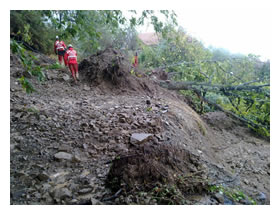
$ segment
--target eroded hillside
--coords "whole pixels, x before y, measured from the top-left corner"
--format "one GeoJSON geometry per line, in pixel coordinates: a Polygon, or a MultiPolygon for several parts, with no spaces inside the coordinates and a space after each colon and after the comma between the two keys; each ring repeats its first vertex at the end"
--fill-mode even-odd
{"type": "MultiPolygon", "coordinates": [[[[201,117],[184,102],[184,98],[176,93],[159,87],[155,80],[151,80],[139,71],[135,75],[130,73],[130,68],[121,53],[113,50],[107,50],[85,60],[79,65],[81,80],[77,85],[73,83],[69,72],[65,69],[50,69],[46,71],[47,80],[40,84],[33,77],[31,81],[38,92],[29,95],[24,92],[17,79],[24,71],[15,55],[11,55],[10,80],[10,129],[10,152],[11,204],[253,204],[270,204],[270,165],[269,142],[255,136],[245,127],[220,112],[208,113],[201,117]]],[[[52,64],[51,59],[45,61],[41,64],[52,64]]]]}

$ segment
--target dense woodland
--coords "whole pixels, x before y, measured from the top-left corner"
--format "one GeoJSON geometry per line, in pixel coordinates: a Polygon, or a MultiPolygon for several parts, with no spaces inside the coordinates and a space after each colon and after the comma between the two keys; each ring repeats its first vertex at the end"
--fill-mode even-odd
{"type": "MultiPolygon", "coordinates": [[[[162,83],[161,86],[179,91],[192,101],[192,106],[197,112],[202,114],[210,111],[221,110],[244,122],[259,134],[266,137],[270,137],[270,61],[262,62],[258,56],[251,54],[247,56],[240,54],[233,54],[223,49],[207,48],[199,41],[188,34],[187,30],[177,25],[175,11],[128,11],[132,17],[128,18],[120,11],[54,11],[10,11],[11,28],[10,30],[12,51],[20,55],[22,63],[30,74],[38,76],[39,82],[44,80],[43,68],[33,65],[34,57],[30,51],[53,55],[53,43],[56,35],[60,36],[67,44],[71,43],[79,53],[79,60],[108,47],[121,50],[131,59],[135,51],[139,51],[139,67],[148,74],[155,70],[164,70],[172,81],[168,83],[162,83]],[[147,46],[138,39],[136,27],[150,22],[160,39],[158,45],[147,46]]],[[[20,80],[24,88],[29,92],[35,90],[24,75],[20,80]]]]}

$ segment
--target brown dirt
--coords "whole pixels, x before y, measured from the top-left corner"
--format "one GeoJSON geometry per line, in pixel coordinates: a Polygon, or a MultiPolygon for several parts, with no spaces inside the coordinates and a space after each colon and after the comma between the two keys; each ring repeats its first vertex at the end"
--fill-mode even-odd
{"type": "MultiPolygon", "coordinates": [[[[11,91],[11,161],[11,204],[171,204],[221,204],[209,189],[209,185],[220,185],[232,191],[239,190],[256,200],[257,204],[270,204],[270,165],[269,142],[253,135],[249,129],[220,112],[210,113],[200,116],[185,103],[180,95],[161,88],[153,81],[147,78],[130,74],[131,68],[120,52],[108,49],[82,61],[79,67],[82,81],[75,85],[66,69],[46,71],[47,80],[39,85],[35,78],[30,79],[37,91],[30,95],[24,93],[17,80],[17,74],[23,70],[15,56],[11,55],[11,77],[10,81],[11,91]],[[139,145],[130,143],[131,133],[153,133],[152,138],[139,145]],[[53,156],[59,152],[66,152],[73,156],[73,160],[58,160],[53,156]]],[[[224,195],[224,204],[251,204],[247,199],[237,201],[224,195]]]]}

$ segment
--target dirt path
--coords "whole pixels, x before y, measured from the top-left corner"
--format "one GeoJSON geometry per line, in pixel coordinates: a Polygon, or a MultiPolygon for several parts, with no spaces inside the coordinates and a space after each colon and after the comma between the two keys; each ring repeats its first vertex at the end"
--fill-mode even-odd
{"type": "Polygon", "coordinates": [[[11,204],[158,204],[169,203],[157,200],[164,189],[155,183],[151,192],[146,189],[141,190],[140,175],[139,171],[145,164],[150,172],[145,180],[161,180],[163,175],[167,175],[168,182],[176,184],[179,194],[185,199],[180,203],[189,204],[248,204],[252,202],[247,196],[253,199],[258,204],[269,204],[270,200],[270,174],[269,143],[252,135],[250,131],[229,118],[222,113],[209,113],[202,117],[197,114],[174,93],[168,93],[166,90],[148,86],[149,91],[140,93],[133,90],[105,90],[100,87],[94,87],[82,82],[77,85],[73,84],[70,75],[65,71],[51,70],[47,71],[48,80],[40,85],[35,79],[31,79],[37,91],[30,95],[24,93],[16,80],[18,71],[22,68],[18,65],[11,65],[11,77],[10,81],[11,95],[10,101],[11,113],[11,132],[10,136],[11,152],[10,168],[11,186],[11,204]],[[116,174],[127,184],[132,183],[135,187],[126,190],[119,184],[120,192],[113,196],[114,192],[106,186],[108,174],[116,174]],[[143,150],[144,155],[140,158],[126,159],[127,163],[113,162],[116,167],[124,169],[122,173],[111,170],[113,160],[121,159],[125,156],[130,156],[143,150]],[[153,134],[144,144],[131,144],[131,137],[133,133],[153,134]],[[176,174],[181,176],[192,175],[193,187],[184,185],[180,190],[176,174]],[[236,189],[247,195],[239,201],[235,199],[229,199],[229,195],[234,193],[236,189]],[[164,161],[160,159],[159,149],[172,149],[174,153],[168,152],[164,161]],[[193,174],[201,171],[200,179],[204,179],[203,183],[194,182],[193,174]],[[205,190],[205,183],[214,184],[212,193],[205,190]],[[224,191],[222,196],[218,196],[221,189],[217,185],[231,192],[224,191]],[[159,171],[158,176],[153,175],[153,170],[159,171]],[[187,188],[194,191],[183,192],[187,188]]]}

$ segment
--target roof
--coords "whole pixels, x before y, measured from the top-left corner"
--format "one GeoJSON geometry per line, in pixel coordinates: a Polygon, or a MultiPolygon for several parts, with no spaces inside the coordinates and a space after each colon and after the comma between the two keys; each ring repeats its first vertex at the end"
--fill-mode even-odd
{"type": "Polygon", "coordinates": [[[138,37],[145,45],[155,45],[159,43],[159,38],[156,33],[140,33],[139,32],[138,37]]]}

